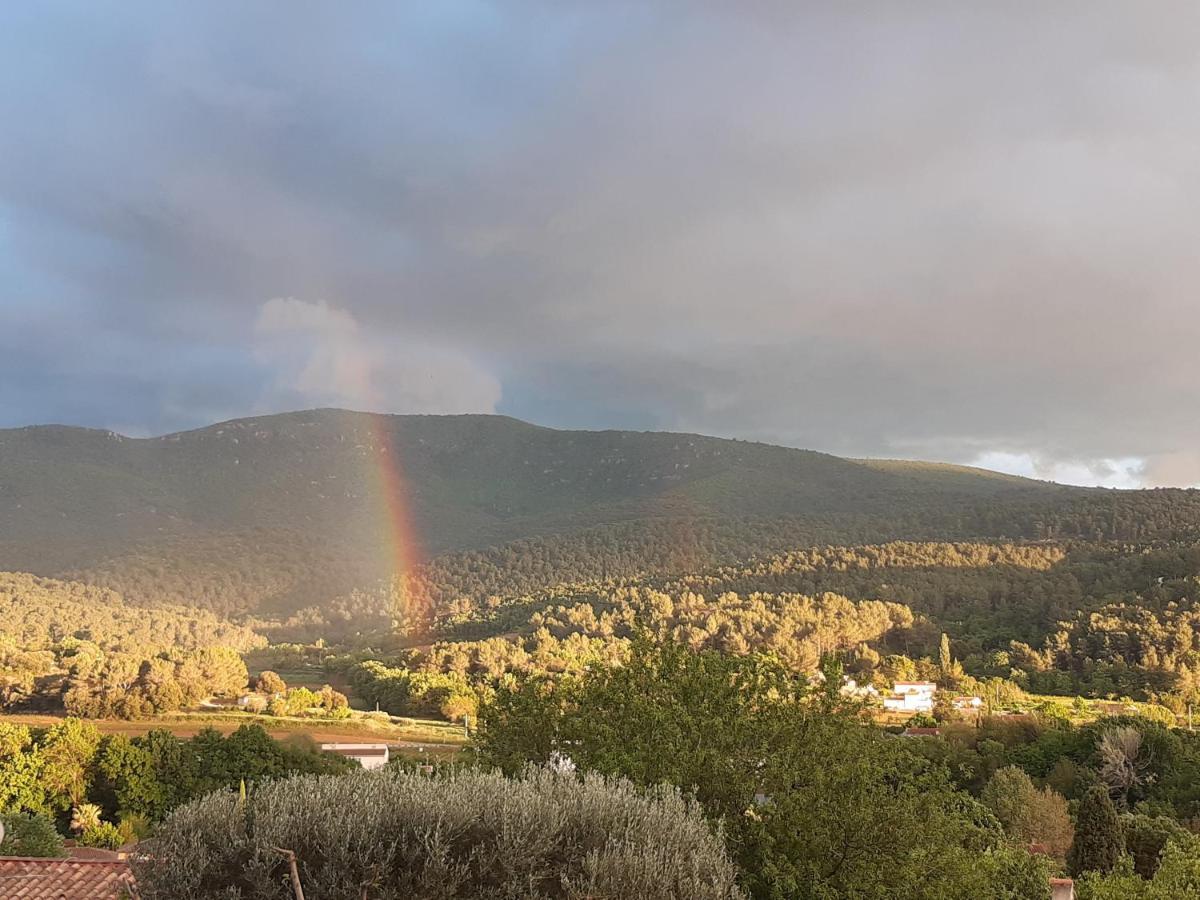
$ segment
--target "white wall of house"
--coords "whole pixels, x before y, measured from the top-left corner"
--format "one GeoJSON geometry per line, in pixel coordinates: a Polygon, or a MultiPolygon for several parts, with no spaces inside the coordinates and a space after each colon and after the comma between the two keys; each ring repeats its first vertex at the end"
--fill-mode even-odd
{"type": "Polygon", "coordinates": [[[919,694],[907,694],[902,696],[885,698],[883,702],[885,709],[896,711],[923,712],[929,712],[933,709],[934,701],[932,696],[919,694]]]}
{"type": "Polygon", "coordinates": [[[894,685],[892,696],[884,699],[883,703],[885,709],[896,711],[915,712],[929,712],[933,710],[936,685],[932,683],[925,683],[899,682],[894,685]]]}
{"type": "Polygon", "coordinates": [[[320,745],[323,751],[336,753],[350,759],[358,761],[364,769],[371,770],[383,768],[389,762],[389,747],[385,744],[328,743],[320,745]]]}

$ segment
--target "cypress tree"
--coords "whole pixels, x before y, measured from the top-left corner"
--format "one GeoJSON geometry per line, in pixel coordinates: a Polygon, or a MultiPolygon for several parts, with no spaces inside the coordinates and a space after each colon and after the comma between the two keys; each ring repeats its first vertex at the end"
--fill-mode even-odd
{"type": "Polygon", "coordinates": [[[943,676],[949,676],[951,672],[953,660],[948,634],[942,633],[940,642],[939,655],[939,667],[943,676]]]}
{"type": "Polygon", "coordinates": [[[1107,789],[1102,786],[1093,786],[1085,795],[1080,803],[1077,820],[1075,838],[1068,855],[1068,865],[1074,876],[1089,871],[1108,872],[1113,869],[1125,853],[1124,835],[1119,818],[1107,789]]]}

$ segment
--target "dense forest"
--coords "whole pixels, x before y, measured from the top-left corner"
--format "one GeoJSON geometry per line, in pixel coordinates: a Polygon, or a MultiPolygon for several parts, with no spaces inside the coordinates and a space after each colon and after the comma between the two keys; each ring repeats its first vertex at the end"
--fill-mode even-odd
{"type": "Polygon", "coordinates": [[[224,622],[208,612],[167,606],[141,610],[127,605],[118,594],[100,587],[9,573],[0,574],[0,709],[62,709],[75,715],[131,717],[189,707],[213,695],[235,695],[246,687],[247,671],[240,652],[266,645],[266,639],[245,627],[224,622]]]}
{"type": "MultiPolygon", "coordinates": [[[[698,649],[769,653],[798,673],[813,673],[824,654],[839,654],[859,681],[887,689],[894,680],[921,675],[965,692],[980,692],[987,683],[1011,691],[1097,698],[1151,700],[1180,711],[1200,697],[1200,606],[1200,547],[1194,544],[906,543],[849,547],[807,548],[681,576],[630,578],[511,597],[461,597],[437,607],[429,619],[395,616],[394,624],[407,624],[406,636],[382,640],[394,648],[378,657],[385,665],[457,677],[485,689],[510,673],[579,672],[593,664],[620,660],[634,635],[647,633],[698,649]],[[950,670],[939,660],[944,639],[955,664],[950,670]]],[[[332,666],[363,658],[356,650],[343,657],[325,653],[332,666]]]]}
{"type": "MultiPolygon", "coordinates": [[[[177,606],[133,608],[111,589],[13,574],[0,578],[0,596],[9,624],[0,643],[0,701],[12,709],[64,704],[79,715],[186,707],[199,690],[158,685],[187,683],[198,658],[211,658],[219,647],[248,650],[272,639],[323,643],[312,659],[342,674],[359,661],[374,659],[386,668],[456,678],[427,697],[425,688],[413,690],[414,702],[396,702],[395,682],[377,692],[360,676],[359,695],[400,715],[436,713],[443,707],[468,712],[505,674],[578,671],[592,664],[621,660],[632,636],[645,631],[699,649],[771,653],[798,673],[812,673],[825,653],[840,654],[857,679],[885,690],[893,679],[922,675],[969,693],[993,681],[1032,694],[1154,701],[1180,711],[1200,697],[1200,607],[1200,545],[1189,543],[1043,542],[895,542],[877,545],[804,547],[679,574],[626,576],[567,583],[564,570],[552,589],[505,595],[494,591],[419,593],[403,578],[333,597],[325,608],[297,612],[284,621],[247,617],[241,625],[177,606]],[[956,670],[941,674],[937,661],[942,635],[947,635],[956,670]]],[[[435,563],[461,585],[482,577],[477,556],[453,555],[435,563]]],[[[244,670],[225,681],[245,683],[244,670]]]]}
{"type": "Polygon", "coordinates": [[[246,627],[232,624],[205,610],[161,603],[151,608],[135,608],[115,591],[100,586],[0,571],[0,640],[23,645],[52,645],[69,638],[89,642],[106,651],[129,652],[225,646],[245,650],[264,645],[266,641],[246,627]]]}

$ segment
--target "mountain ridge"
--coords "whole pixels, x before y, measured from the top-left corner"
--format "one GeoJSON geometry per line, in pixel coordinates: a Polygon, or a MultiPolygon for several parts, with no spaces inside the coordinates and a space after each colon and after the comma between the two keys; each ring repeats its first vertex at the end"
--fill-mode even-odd
{"type": "Polygon", "coordinates": [[[824,451],[763,441],[693,432],[649,429],[593,428],[571,428],[548,426],[504,414],[478,413],[438,414],[411,414],[381,413],[338,407],[315,408],[237,417],[187,429],[144,436],[130,436],[112,429],[56,423],[46,423],[0,428],[0,445],[6,433],[23,432],[73,433],[81,432],[110,440],[134,442],[173,441],[230,427],[245,427],[263,422],[307,416],[344,416],[417,422],[425,420],[470,422],[479,421],[503,423],[533,430],[565,435],[598,436],[632,436],[655,435],[677,438],[698,439],[816,455],[855,464],[886,469],[907,467],[940,468],[967,473],[976,473],[1029,484],[1057,484],[1064,487],[1083,487],[1006,473],[977,466],[930,460],[917,460],[883,457],[843,457],[824,451]]]}
{"type": "Polygon", "coordinates": [[[553,429],[502,415],[399,416],[319,408],[239,419],[143,439],[72,426],[30,426],[0,431],[0,568],[103,582],[137,602],[188,602],[192,592],[223,613],[290,612],[387,577],[399,549],[405,559],[455,557],[459,568],[485,564],[490,571],[520,557],[521,578],[505,584],[553,582],[558,559],[600,573],[637,571],[643,558],[666,570],[824,542],[1079,536],[1124,539],[1190,536],[1200,527],[1200,491],[1121,491],[1067,486],[945,464],[847,459],[811,450],[676,432],[553,429]],[[397,509],[406,521],[404,535],[393,531],[397,509]]]}

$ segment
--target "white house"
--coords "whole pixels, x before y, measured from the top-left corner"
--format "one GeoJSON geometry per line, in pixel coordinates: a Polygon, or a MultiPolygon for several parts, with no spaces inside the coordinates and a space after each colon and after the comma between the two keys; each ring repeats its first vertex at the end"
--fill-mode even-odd
{"type": "Polygon", "coordinates": [[[932,712],[934,704],[934,696],[937,690],[935,682],[896,682],[893,688],[893,695],[883,699],[884,708],[888,710],[907,712],[932,712]]]}
{"type": "Polygon", "coordinates": [[[974,696],[954,697],[953,704],[955,709],[961,711],[978,711],[983,705],[982,697],[974,696]]]}
{"type": "Polygon", "coordinates": [[[357,760],[363,768],[369,770],[383,768],[389,760],[389,749],[386,743],[325,743],[320,745],[322,751],[336,753],[347,758],[357,760]]]}

